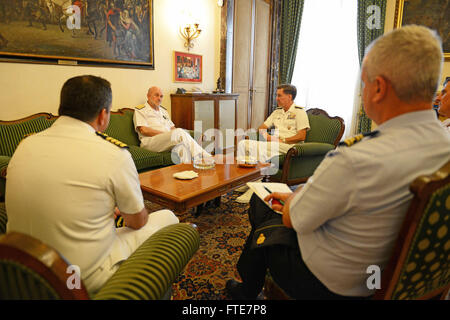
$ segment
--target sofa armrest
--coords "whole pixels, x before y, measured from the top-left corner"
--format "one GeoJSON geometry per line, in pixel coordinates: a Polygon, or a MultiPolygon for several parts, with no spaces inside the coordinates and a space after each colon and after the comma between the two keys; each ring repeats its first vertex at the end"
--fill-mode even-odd
{"type": "Polygon", "coordinates": [[[124,262],[110,279],[105,284],[93,298],[97,300],[150,300],[161,299],[198,249],[200,237],[198,232],[191,224],[180,223],[165,227],[154,234],[150,237],[124,262]]]}
{"type": "Polygon", "coordinates": [[[329,151],[335,149],[335,145],[326,143],[310,142],[306,142],[308,143],[298,144],[293,147],[294,149],[295,147],[297,154],[294,156],[302,157],[307,156],[311,156],[324,155],[329,151]]]}
{"type": "MultiPolygon", "coordinates": [[[[287,154],[279,154],[278,162],[280,165],[284,163],[286,159],[293,160],[291,159],[308,156],[312,156],[325,155],[328,151],[332,150],[336,147],[333,144],[309,142],[311,143],[306,143],[294,145],[288,152],[287,154]]],[[[269,161],[274,162],[273,159],[269,161]]]]}
{"type": "Polygon", "coordinates": [[[287,154],[278,155],[278,159],[271,158],[273,159],[269,160],[273,163],[277,163],[281,168],[277,177],[272,177],[271,180],[285,183],[289,185],[299,184],[305,182],[315,169],[320,162],[330,150],[332,150],[336,147],[332,144],[313,142],[308,143],[298,144],[288,150],[287,154]],[[291,170],[292,165],[295,171],[300,163],[303,169],[300,177],[292,177],[291,170]]]}
{"type": "Polygon", "coordinates": [[[6,156],[0,156],[0,177],[2,178],[6,178],[6,169],[11,158],[12,157],[6,156]]]}

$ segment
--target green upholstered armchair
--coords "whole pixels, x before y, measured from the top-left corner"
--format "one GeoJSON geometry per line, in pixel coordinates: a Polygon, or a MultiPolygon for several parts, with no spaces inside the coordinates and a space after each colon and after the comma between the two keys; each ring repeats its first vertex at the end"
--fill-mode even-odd
{"type": "MultiPolygon", "coordinates": [[[[336,148],[344,132],[345,127],[343,119],[339,117],[330,117],[326,111],[317,108],[313,108],[306,111],[309,119],[310,129],[307,133],[306,138],[304,143],[296,145],[289,150],[286,155],[282,155],[278,157],[279,169],[275,175],[272,175],[268,178],[272,181],[285,183],[289,185],[294,185],[306,182],[308,178],[312,175],[325,156],[327,152],[336,148]]],[[[276,163],[272,158],[271,162],[276,163]]]]}
{"type": "Polygon", "coordinates": [[[103,286],[95,296],[90,297],[81,281],[80,288],[69,289],[67,283],[73,283],[69,278],[74,274],[66,271],[70,264],[57,252],[37,239],[21,233],[13,232],[0,236],[0,300],[7,299],[37,299],[41,300],[54,299],[85,299],[108,300],[149,300],[170,298],[171,286],[173,282],[183,269],[197,250],[199,246],[199,235],[195,227],[185,222],[165,227],[151,236],[125,261],[116,272],[103,286]]]}
{"type": "Polygon", "coordinates": [[[401,229],[389,263],[382,272],[381,287],[375,294],[374,299],[390,299],[397,300],[428,299],[446,295],[450,288],[450,160],[446,165],[431,175],[418,177],[410,186],[410,190],[414,195],[401,229]]]}

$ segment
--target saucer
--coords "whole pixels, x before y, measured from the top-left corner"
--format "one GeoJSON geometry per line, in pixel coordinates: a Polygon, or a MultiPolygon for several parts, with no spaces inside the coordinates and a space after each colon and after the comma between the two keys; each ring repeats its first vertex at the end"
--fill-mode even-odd
{"type": "Polygon", "coordinates": [[[173,177],[177,179],[186,180],[194,179],[194,178],[198,177],[198,173],[194,171],[181,171],[183,172],[178,172],[173,174],[173,177]]]}

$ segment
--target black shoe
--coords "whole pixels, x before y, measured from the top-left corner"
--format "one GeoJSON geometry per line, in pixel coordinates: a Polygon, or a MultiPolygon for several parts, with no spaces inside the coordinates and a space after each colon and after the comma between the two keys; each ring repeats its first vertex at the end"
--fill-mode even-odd
{"type": "Polygon", "coordinates": [[[233,280],[228,280],[226,284],[226,290],[228,297],[232,300],[248,300],[248,299],[245,295],[243,289],[243,284],[237,281],[232,279],[233,280]]]}

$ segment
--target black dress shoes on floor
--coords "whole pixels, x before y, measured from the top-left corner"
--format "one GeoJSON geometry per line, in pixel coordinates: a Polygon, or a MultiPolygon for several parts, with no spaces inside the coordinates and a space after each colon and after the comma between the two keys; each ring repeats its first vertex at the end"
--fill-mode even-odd
{"type": "Polygon", "coordinates": [[[228,280],[226,284],[226,291],[229,299],[234,300],[247,300],[249,299],[245,296],[243,288],[243,284],[237,281],[232,279],[233,280],[228,280]]]}
{"type": "Polygon", "coordinates": [[[256,296],[249,297],[249,296],[245,294],[244,284],[235,280],[231,279],[233,280],[228,280],[226,284],[226,290],[228,298],[232,300],[264,300],[263,290],[255,297],[256,296]]]}

